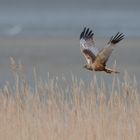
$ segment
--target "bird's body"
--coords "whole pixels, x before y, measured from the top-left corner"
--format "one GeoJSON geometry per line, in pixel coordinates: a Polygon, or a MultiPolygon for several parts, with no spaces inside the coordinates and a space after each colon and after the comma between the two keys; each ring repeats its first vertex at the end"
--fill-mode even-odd
{"type": "Polygon", "coordinates": [[[117,43],[121,41],[124,37],[124,35],[123,34],[118,32],[116,35],[111,37],[108,43],[104,48],[99,51],[98,48],[95,47],[95,44],[93,36],[94,34],[91,29],[90,31],[89,28],[84,28],[84,29],[80,36],[80,41],[81,51],[85,57],[87,62],[87,64],[83,67],[91,71],[105,71],[107,73],[119,73],[118,71],[111,69],[107,68],[106,65],[106,61],[107,63],[108,59],[117,43]]]}

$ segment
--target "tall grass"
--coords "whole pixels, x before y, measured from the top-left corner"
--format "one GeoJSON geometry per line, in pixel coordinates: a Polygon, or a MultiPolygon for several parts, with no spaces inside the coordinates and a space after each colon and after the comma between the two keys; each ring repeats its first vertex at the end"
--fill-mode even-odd
{"type": "Polygon", "coordinates": [[[113,88],[108,88],[102,81],[100,85],[97,82],[96,77],[94,77],[89,86],[85,86],[84,81],[77,81],[76,78],[72,78],[72,85],[67,84],[67,82],[63,77],[65,86],[59,84],[59,80],[55,79],[50,79],[46,82],[38,81],[36,73],[34,70],[34,77],[35,87],[30,87],[28,83],[25,79],[21,71],[22,67],[20,64],[16,64],[13,58],[11,58],[11,69],[15,78],[15,83],[13,87],[7,83],[0,91],[0,139],[3,140],[140,140],[140,97],[137,86],[136,80],[129,79],[127,75],[125,75],[124,82],[120,82],[120,81],[114,78],[111,87],[113,88]]]}

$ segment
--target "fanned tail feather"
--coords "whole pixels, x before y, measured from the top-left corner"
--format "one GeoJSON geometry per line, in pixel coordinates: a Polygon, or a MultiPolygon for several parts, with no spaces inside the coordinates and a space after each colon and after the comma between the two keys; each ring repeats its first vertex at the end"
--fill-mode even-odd
{"type": "Polygon", "coordinates": [[[108,68],[105,68],[105,72],[108,73],[112,74],[110,73],[116,73],[116,74],[121,72],[108,68]]]}

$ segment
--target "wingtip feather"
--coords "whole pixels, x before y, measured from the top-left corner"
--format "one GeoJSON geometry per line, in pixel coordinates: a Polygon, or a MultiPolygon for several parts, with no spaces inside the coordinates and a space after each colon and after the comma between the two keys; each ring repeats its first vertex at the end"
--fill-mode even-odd
{"type": "Polygon", "coordinates": [[[82,38],[86,40],[87,39],[88,39],[92,38],[94,34],[92,30],[89,29],[91,28],[88,28],[84,27],[84,28],[80,35],[80,39],[82,39],[82,38]]]}
{"type": "Polygon", "coordinates": [[[122,33],[118,32],[116,35],[111,37],[109,42],[108,43],[108,44],[113,43],[111,44],[116,44],[120,42],[120,41],[124,39],[125,35],[122,33]]]}

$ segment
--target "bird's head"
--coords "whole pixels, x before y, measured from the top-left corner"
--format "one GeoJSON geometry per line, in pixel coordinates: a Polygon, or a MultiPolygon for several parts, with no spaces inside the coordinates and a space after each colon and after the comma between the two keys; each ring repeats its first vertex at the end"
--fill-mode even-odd
{"type": "Polygon", "coordinates": [[[87,67],[87,64],[86,64],[82,67],[87,69],[88,65],[87,67]]]}
{"type": "Polygon", "coordinates": [[[84,68],[88,70],[93,71],[93,70],[89,65],[85,64],[84,67],[84,68]]]}

